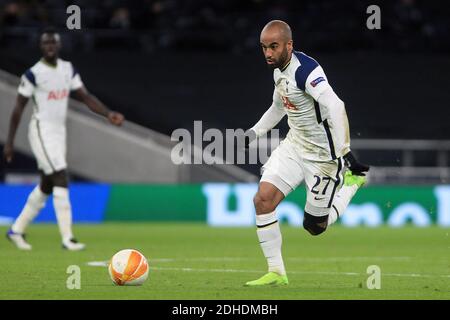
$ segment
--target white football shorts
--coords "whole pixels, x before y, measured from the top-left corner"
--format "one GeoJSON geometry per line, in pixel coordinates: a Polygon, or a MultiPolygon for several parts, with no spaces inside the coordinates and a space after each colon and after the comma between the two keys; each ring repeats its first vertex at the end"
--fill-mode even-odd
{"type": "Polygon", "coordinates": [[[65,127],[59,128],[61,127],[56,128],[40,123],[40,121],[36,119],[32,119],[29,125],[28,136],[31,147],[32,150],[37,162],[38,168],[43,171],[45,175],[49,175],[55,172],[63,170],[67,168],[66,155],[66,131],[65,127]]]}
{"type": "Polygon", "coordinates": [[[272,184],[286,196],[293,190],[296,189],[304,179],[305,183],[307,196],[305,210],[308,213],[315,216],[323,216],[328,214],[337,193],[343,184],[344,164],[342,158],[328,161],[314,161],[302,158],[301,154],[295,144],[285,138],[281,143],[272,153],[270,157],[262,169],[263,173],[260,181],[268,182],[272,184]]]}

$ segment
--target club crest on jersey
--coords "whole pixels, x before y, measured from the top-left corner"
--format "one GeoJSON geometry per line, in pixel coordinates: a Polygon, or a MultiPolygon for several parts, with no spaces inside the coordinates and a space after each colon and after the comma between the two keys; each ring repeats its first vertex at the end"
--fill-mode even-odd
{"type": "Polygon", "coordinates": [[[310,83],[312,87],[316,87],[317,85],[318,84],[323,81],[326,81],[324,77],[319,77],[314,80],[310,82],[310,83]]]}
{"type": "Polygon", "coordinates": [[[53,90],[49,92],[47,100],[61,100],[67,98],[69,94],[69,92],[67,89],[63,89],[61,90],[53,90]]]}

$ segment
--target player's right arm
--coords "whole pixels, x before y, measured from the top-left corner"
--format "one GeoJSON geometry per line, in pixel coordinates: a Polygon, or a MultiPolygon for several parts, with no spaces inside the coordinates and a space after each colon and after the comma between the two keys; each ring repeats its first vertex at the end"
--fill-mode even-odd
{"type": "Polygon", "coordinates": [[[7,139],[4,148],[4,158],[8,164],[13,160],[14,140],[18,126],[19,126],[23,111],[29,99],[30,98],[26,97],[19,93],[17,96],[15,106],[11,115],[10,120],[9,129],[7,139]]]}
{"type": "Polygon", "coordinates": [[[121,126],[124,120],[124,116],[117,112],[109,110],[98,98],[88,92],[84,86],[81,87],[74,91],[79,100],[81,101],[92,111],[107,118],[111,123],[117,126],[121,126]]]}
{"type": "Polygon", "coordinates": [[[8,134],[4,149],[4,158],[7,163],[10,163],[13,159],[14,141],[18,126],[19,126],[22,115],[29,98],[33,95],[35,88],[36,83],[34,73],[29,69],[22,75],[20,84],[18,89],[18,93],[13,111],[11,115],[8,134]]]}
{"type": "Polygon", "coordinates": [[[252,132],[256,137],[260,137],[269,131],[278,124],[281,120],[286,114],[283,104],[280,97],[276,89],[274,91],[272,104],[257,123],[251,128],[248,131],[252,132]]]}

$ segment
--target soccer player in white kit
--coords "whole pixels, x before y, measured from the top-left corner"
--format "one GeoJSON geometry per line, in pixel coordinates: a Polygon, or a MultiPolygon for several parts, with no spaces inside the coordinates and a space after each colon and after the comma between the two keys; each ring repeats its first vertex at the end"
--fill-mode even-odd
{"type": "Polygon", "coordinates": [[[256,213],[257,234],[259,242],[268,264],[268,273],[260,278],[246,283],[247,286],[277,285],[287,285],[288,281],[281,252],[282,238],[276,214],[276,206],[304,180],[307,192],[303,226],[311,235],[319,235],[341,215],[358,189],[365,183],[365,173],[369,170],[368,166],[358,162],[350,151],[350,139],[348,121],[344,104],[334,92],[321,66],[312,58],[302,52],[294,51],[291,30],[288,24],[278,19],[268,23],[261,32],[260,41],[267,63],[274,71],[274,80],[275,86],[272,105],[255,125],[247,131],[247,143],[255,138],[264,134],[270,130],[287,114],[290,129],[286,138],[273,152],[265,165],[257,193],[254,198],[256,213]],[[344,178],[345,166],[349,169],[344,178]]]}
{"type": "Polygon", "coordinates": [[[22,211],[6,235],[21,250],[31,250],[32,246],[26,241],[24,236],[26,228],[44,206],[49,195],[53,193],[53,201],[59,229],[62,239],[63,248],[74,251],[84,249],[85,245],[75,239],[72,230],[72,215],[68,189],[66,154],[66,117],[70,92],[74,92],[77,97],[95,113],[105,116],[112,124],[120,126],[124,119],[122,114],[111,111],[86,90],[77,71],[70,62],[62,60],[58,56],[61,45],[59,34],[50,29],[41,34],[40,45],[43,57],[22,76],[15,107],[11,117],[8,137],[4,149],[4,157],[7,162],[11,162],[13,158],[13,141],[24,109],[29,99],[33,100],[33,112],[28,131],[29,141],[40,172],[40,182],[30,194],[22,211]]]}

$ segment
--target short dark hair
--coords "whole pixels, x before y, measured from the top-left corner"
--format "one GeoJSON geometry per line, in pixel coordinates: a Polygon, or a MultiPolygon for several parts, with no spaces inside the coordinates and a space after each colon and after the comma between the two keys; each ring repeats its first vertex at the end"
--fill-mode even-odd
{"type": "Polygon", "coordinates": [[[52,26],[48,26],[46,27],[42,30],[41,35],[46,34],[51,34],[53,35],[58,34],[57,30],[52,26]]]}

